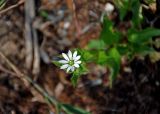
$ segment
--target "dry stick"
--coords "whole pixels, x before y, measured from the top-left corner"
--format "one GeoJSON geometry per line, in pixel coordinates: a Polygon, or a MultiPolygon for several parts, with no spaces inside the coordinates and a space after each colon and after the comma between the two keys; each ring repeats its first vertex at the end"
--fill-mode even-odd
{"type": "Polygon", "coordinates": [[[11,75],[16,76],[16,73],[12,72],[5,68],[1,65],[0,66],[0,71],[2,71],[6,73],[11,75]]]}
{"type": "MultiPolygon", "coordinates": [[[[34,50],[33,48],[34,52],[34,56],[33,67],[33,74],[38,74],[40,71],[40,51],[38,41],[38,35],[37,30],[33,27],[33,23],[32,25],[32,29],[33,37],[33,44],[34,50]]],[[[31,3],[29,4],[33,6],[29,6],[32,7],[32,12],[35,12],[33,14],[33,18],[37,17],[36,16],[36,7],[35,9],[36,1],[34,0],[30,0],[26,1],[31,3]]]]}
{"type": "Polygon", "coordinates": [[[24,3],[24,0],[20,0],[17,4],[11,6],[5,9],[0,11],[0,15],[4,14],[4,13],[8,12],[8,11],[13,9],[24,3]]]}
{"type": "Polygon", "coordinates": [[[40,55],[39,51],[38,38],[37,30],[33,27],[33,22],[36,16],[35,5],[35,0],[27,0],[25,4],[25,12],[26,24],[25,22],[26,30],[26,49],[27,53],[26,58],[26,64],[28,69],[30,69],[32,65],[32,61],[33,63],[33,74],[38,74],[40,70],[40,55]]]}
{"type": "Polygon", "coordinates": [[[32,11],[30,11],[32,7],[30,9],[29,5],[30,7],[30,2],[29,4],[28,0],[25,2],[25,39],[26,53],[26,65],[27,69],[31,69],[32,65],[33,57],[33,48],[32,33],[31,24],[33,19],[33,15],[34,15],[32,11]]]}
{"type": "Polygon", "coordinates": [[[56,106],[57,107],[58,106],[58,102],[55,98],[50,96],[46,91],[33,81],[32,80],[30,77],[24,74],[20,71],[18,69],[4,54],[0,51],[0,55],[12,69],[17,75],[15,75],[25,83],[25,85],[33,84],[32,85],[40,94],[41,95],[48,100],[51,104],[56,106]]]}
{"type": "Polygon", "coordinates": [[[38,43],[38,36],[37,32],[33,27],[33,43],[34,51],[34,55],[33,68],[33,74],[38,74],[40,71],[40,49],[38,43]]]}

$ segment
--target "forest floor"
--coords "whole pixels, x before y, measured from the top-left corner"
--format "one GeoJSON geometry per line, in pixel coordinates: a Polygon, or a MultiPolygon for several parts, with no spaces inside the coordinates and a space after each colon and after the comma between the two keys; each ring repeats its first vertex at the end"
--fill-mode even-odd
{"type": "MultiPolygon", "coordinates": [[[[0,50],[20,71],[25,73],[32,78],[51,95],[56,97],[59,101],[83,108],[92,113],[90,114],[160,114],[160,62],[152,63],[148,56],[143,59],[138,58],[134,59],[131,63],[127,63],[126,67],[121,69],[121,72],[112,89],[108,88],[108,74],[107,69],[101,67],[93,64],[89,64],[90,73],[81,77],[76,88],[70,83],[70,76],[49,61],[63,52],[67,52],[69,49],[80,48],[85,48],[90,39],[98,38],[101,29],[100,18],[105,7],[105,0],[77,0],[75,5],[76,7],[76,19],[73,19],[74,15],[72,11],[68,8],[70,3],[67,4],[66,1],[56,0],[41,0],[41,4],[38,4],[38,12],[34,20],[35,25],[38,30],[39,37],[38,42],[41,49],[44,53],[41,60],[40,69],[40,73],[37,75],[32,75],[32,71],[26,68],[26,64],[25,57],[26,59],[25,34],[25,9],[23,4],[0,15],[0,50]]],[[[24,86],[24,82],[15,76],[16,75],[1,57],[0,59],[0,114],[48,114],[49,107],[37,93],[33,93],[29,87],[24,86]]],[[[18,0],[8,0],[4,8],[4,9],[18,3],[18,0]]],[[[51,110],[49,114],[54,114],[51,110]]]]}

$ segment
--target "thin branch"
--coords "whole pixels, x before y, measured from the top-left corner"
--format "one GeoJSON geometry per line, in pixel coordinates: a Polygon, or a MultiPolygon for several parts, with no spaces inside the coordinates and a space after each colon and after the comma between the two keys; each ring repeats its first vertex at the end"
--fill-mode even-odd
{"type": "Polygon", "coordinates": [[[17,4],[11,6],[5,9],[0,11],[0,15],[1,15],[9,11],[10,10],[11,10],[21,5],[25,2],[24,0],[20,0],[17,4]]]}
{"type": "Polygon", "coordinates": [[[11,75],[16,76],[16,73],[13,72],[8,70],[9,69],[4,68],[1,64],[0,66],[0,71],[2,71],[6,73],[11,75]]]}
{"type": "Polygon", "coordinates": [[[50,103],[56,107],[59,105],[58,101],[53,97],[52,97],[41,87],[36,83],[28,76],[22,73],[9,59],[0,51],[0,55],[2,58],[2,59],[6,61],[6,62],[12,69],[16,74],[15,76],[16,76],[21,80],[26,83],[27,83],[27,85],[31,84],[38,92],[42,97],[43,95],[44,100],[44,102],[46,98],[50,103]]]}

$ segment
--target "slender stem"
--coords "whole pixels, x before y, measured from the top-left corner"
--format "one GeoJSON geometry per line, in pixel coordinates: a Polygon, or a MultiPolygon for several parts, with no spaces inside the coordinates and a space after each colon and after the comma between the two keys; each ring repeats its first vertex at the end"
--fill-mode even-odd
{"type": "Polygon", "coordinates": [[[57,114],[59,114],[59,110],[56,108],[59,106],[59,102],[57,101],[55,97],[52,96],[52,97],[41,87],[36,83],[28,76],[24,74],[20,71],[18,69],[9,59],[8,60],[6,56],[5,58],[5,56],[0,50],[0,55],[12,69],[17,75],[16,76],[20,79],[25,82],[26,86],[27,85],[31,84],[40,94],[41,95],[45,98],[47,98],[50,103],[55,106],[57,114]]]}

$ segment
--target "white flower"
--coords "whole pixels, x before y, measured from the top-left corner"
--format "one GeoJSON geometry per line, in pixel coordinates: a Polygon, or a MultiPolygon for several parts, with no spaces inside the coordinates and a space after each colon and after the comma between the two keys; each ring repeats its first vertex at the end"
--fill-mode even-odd
{"type": "Polygon", "coordinates": [[[68,73],[70,70],[72,72],[77,68],[79,68],[79,66],[81,63],[80,58],[82,57],[79,55],[77,55],[77,51],[75,51],[72,55],[72,53],[69,49],[68,54],[62,53],[62,55],[64,59],[59,61],[60,64],[61,62],[62,66],[61,65],[60,69],[66,69],[68,73]]]}

